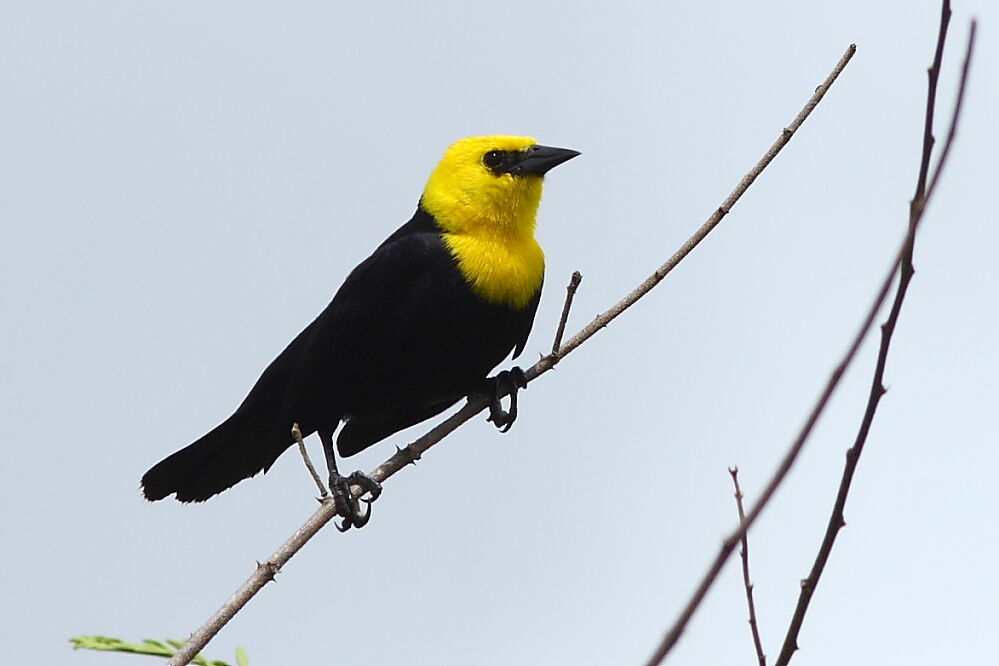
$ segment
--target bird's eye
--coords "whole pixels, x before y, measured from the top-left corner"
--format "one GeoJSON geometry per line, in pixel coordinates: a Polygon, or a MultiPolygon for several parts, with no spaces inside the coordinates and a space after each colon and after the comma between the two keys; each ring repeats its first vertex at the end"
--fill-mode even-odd
{"type": "Polygon", "coordinates": [[[494,170],[498,168],[503,164],[504,156],[501,151],[494,150],[486,153],[483,158],[484,165],[489,168],[494,170]]]}

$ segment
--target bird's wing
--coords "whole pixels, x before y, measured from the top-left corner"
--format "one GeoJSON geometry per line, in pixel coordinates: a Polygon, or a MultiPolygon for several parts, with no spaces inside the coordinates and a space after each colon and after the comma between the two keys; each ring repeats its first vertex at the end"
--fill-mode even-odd
{"type": "Polygon", "coordinates": [[[337,407],[347,393],[356,394],[367,383],[377,384],[385,374],[402,372],[418,341],[428,339],[453,305],[452,296],[464,288],[450,256],[437,234],[421,232],[391,238],[352,271],[325,310],[298,336],[272,365],[281,377],[273,383],[283,385],[283,401],[278,413],[282,422],[288,417],[308,421],[313,428],[325,426],[322,420],[340,418],[337,407]]]}

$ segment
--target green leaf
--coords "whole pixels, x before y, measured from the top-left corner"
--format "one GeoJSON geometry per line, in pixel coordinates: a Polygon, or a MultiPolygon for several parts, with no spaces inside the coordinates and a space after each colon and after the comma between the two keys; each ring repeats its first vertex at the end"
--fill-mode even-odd
{"type": "MultiPolygon", "coordinates": [[[[99,635],[88,636],[84,635],[75,637],[69,639],[74,649],[84,649],[148,655],[166,657],[171,657],[182,646],[183,642],[171,639],[166,639],[165,643],[151,639],[145,639],[140,643],[132,643],[115,638],[99,635]]],[[[219,660],[209,660],[199,653],[190,663],[200,666],[231,666],[226,662],[219,660]]],[[[237,666],[248,666],[249,660],[244,648],[238,647],[236,651],[237,666]]]]}

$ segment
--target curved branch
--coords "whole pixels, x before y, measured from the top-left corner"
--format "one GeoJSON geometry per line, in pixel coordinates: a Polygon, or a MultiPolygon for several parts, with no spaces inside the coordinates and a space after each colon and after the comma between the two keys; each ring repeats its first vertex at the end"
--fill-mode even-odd
{"type": "MultiPolygon", "coordinates": [[[[856,51],[856,45],[850,45],[829,76],[814,92],[804,107],[780,135],[764,155],[701,227],[663,264],[633,290],[612,307],[598,316],[561,346],[557,355],[551,354],[543,357],[525,372],[528,381],[532,381],[551,369],[566,356],[598,332],[650,291],[710,233],[787,143],[819,103],[856,51]]],[[[234,593],[188,640],[183,647],[167,662],[166,666],[183,666],[209,642],[290,559],[327,523],[337,515],[332,502],[324,502],[296,532],[263,563],[259,563],[255,571],[234,593]]],[[[424,452],[488,406],[488,400],[482,396],[471,396],[462,408],[406,447],[402,448],[369,474],[377,482],[385,481],[407,465],[419,460],[424,452]]],[[[362,488],[351,486],[355,499],[361,495],[362,488]]]]}

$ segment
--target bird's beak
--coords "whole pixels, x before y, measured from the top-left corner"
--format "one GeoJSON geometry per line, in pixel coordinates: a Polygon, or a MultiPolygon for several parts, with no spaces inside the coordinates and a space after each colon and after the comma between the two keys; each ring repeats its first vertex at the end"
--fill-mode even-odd
{"type": "Polygon", "coordinates": [[[514,168],[511,172],[515,175],[532,175],[543,176],[551,169],[579,155],[578,151],[569,149],[536,145],[529,149],[526,155],[514,168]]]}

